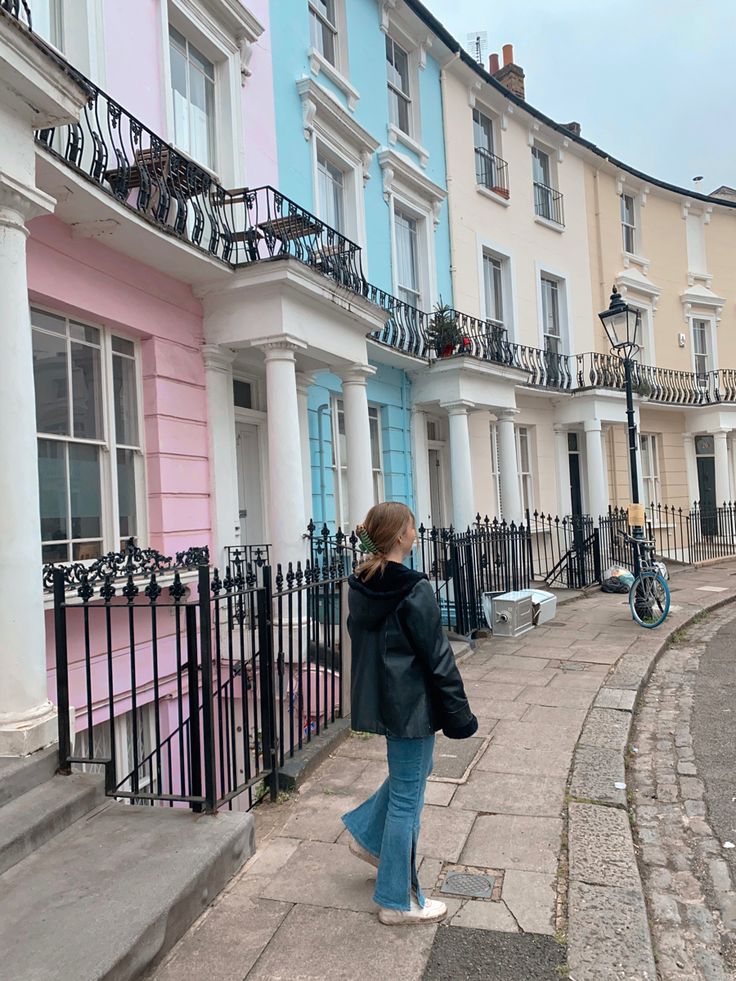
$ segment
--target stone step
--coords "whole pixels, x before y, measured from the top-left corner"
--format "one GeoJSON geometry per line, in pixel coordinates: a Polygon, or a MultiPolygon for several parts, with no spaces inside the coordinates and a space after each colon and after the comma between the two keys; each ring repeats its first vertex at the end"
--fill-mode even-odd
{"type": "Polygon", "coordinates": [[[96,775],[75,774],[68,776],[56,776],[11,801],[3,807],[0,819],[0,874],[21,861],[42,845],[100,804],[104,798],[104,779],[96,775]]]}
{"type": "Polygon", "coordinates": [[[124,981],[138,977],[167,952],[254,851],[254,826],[251,814],[194,815],[184,808],[146,807],[112,803],[77,822],[0,876],[0,976],[19,981],[124,981]]]}
{"type": "Polygon", "coordinates": [[[26,757],[0,757],[0,808],[35,787],[49,780],[54,774],[58,766],[58,746],[55,745],[26,757]]]}

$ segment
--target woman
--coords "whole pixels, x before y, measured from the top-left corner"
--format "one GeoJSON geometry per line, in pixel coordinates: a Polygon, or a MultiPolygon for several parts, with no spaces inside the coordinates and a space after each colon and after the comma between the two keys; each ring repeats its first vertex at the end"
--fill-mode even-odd
{"type": "Polygon", "coordinates": [[[416,924],[441,920],[447,914],[445,903],[423,897],[416,874],[416,851],[427,776],[431,773],[435,731],[441,728],[449,738],[466,738],[476,732],[479,725],[469,706],[449,642],[444,634],[434,592],[426,576],[403,565],[417,537],[412,512],[404,504],[389,502],[372,507],[358,533],[367,556],[350,579],[348,628],[352,643],[351,728],[386,735],[389,776],[376,793],[342,819],[353,838],[349,850],[378,869],[374,899],[379,907],[379,920],[385,924],[416,924]]]}

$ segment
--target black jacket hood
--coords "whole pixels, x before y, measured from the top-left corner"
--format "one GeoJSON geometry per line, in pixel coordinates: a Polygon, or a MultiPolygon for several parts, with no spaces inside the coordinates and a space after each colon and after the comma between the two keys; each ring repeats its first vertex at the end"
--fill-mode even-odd
{"type": "Polygon", "coordinates": [[[365,629],[376,629],[386,618],[414,588],[418,582],[428,579],[426,575],[396,562],[389,562],[383,572],[378,572],[368,580],[364,581],[354,574],[349,578],[349,586],[352,591],[351,614],[355,622],[365,629]]]}

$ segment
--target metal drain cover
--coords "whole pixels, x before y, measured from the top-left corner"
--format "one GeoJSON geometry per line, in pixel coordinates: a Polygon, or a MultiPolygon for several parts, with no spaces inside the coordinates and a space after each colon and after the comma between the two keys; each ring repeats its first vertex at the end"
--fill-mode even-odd
{"type": "Polygon", "coordinates": [[[495,882],[495,877],[489,875],[447,871],[440,893],[474,898],[489,899],[492,895],[495,882]]]}

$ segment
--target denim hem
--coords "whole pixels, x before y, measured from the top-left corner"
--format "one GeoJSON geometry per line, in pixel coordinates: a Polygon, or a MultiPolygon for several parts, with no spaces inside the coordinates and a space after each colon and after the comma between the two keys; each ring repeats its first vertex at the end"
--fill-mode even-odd
{"type": "Polygon", "coordinates": [[[380,860],[380,855],[376,853],[365,845],[364,841],[355,833],[346,820],[344,815],[341,819],[346,828],[358,845],[375,858],[380,860]]]}
{"type": "Polygon", "coordinates": [[[409,904],[405,906],[401,906],[393,902],[382,902],[374,892],[373,901],[382,908],[394,910],[402,912],[409,912],[411,908],[411,897],[409,900],[409,904]]]}

